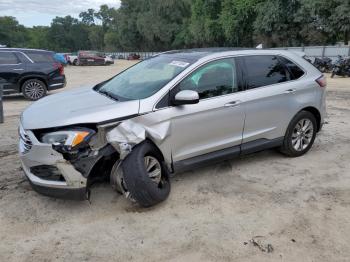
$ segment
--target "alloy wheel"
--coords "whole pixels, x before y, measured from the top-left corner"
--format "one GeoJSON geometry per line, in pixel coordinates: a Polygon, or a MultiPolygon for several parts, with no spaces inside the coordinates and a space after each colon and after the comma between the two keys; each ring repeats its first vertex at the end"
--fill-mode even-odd
{"type": "Polygon", "coordinates": [[[146,170],[150,179],[155,183],[158,184],[161,182],[162,176],[162,171],[160,162],[154,157],[150,156],[145,156],[144,159],[146,170]]]}
{"type": "Polygon", "coordinates": [[[37,100],[41,98],[45,95],[45,87],[40,83],[35,81],[31,81],[26,84],[24,88],[24,92],[27,97],[33,100],[37,100]]]}
{"type": "Polygon", "coordinates": [[[292,136],[292,145],[295,150],[299,152],[304,150],[309,146],[312,141],[314,134],[314,127],[312,122],[308,119],[301,119],[296,125],[293,131],[292,136]]]}

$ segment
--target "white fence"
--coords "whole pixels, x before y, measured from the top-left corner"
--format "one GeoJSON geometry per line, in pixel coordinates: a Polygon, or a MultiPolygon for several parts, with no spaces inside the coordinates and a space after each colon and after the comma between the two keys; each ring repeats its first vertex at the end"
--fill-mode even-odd
{"type": "Polygon", "coordinates": [[[149,57],[153,56],[161,52],[109,52],[105,54],[112,55],[113,55],[118,59],[127,59],[128,56],[132,54],[136,54],[140,56],[141,59],[145,59],[149,57]]]}
{"type": "Polygon", "coordinates": [[[339,55],[345,57],[346,57],[350,56],[350,46],[308,46],[306,47],[296,47],[276,48],[273,49],[283,50],[286,50],[304,52],[308,57],[317,58],[328,57],[332,59],[332,60],[336,60],[339,55]]]}
{"type": "MultiPolygon", "coordinates": [[[[286,50],[303,52],[309,57],[314,58],[319,57],[317,58],[328,57],[332,59],[332,60],[336,60],[339,54],[340,56],[346,57],[350,56],[350,46],[307,46],[303,47],[287,47],[275,48],[273,49],[282,50],[286,50]]],[[[155,55],[159,53],[160,52],[112,52],[107,54],[112,55],[113,55],[117,58],[121,58],[125,59],[131,54],[136,54],[140,55],[141,59],[144,59],[155,55]]]]}

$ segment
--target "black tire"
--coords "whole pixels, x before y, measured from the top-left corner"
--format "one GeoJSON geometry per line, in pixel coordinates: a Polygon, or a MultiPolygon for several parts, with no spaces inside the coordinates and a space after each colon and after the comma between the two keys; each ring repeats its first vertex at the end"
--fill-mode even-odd
{"type": "Polygon", "coordinates": [[[336,75],[335,71],[332,71],[331,78],[334,78],[335,74],[336,75]]]}
{"type": "Polygon", "coordinates": [[[28,79],[30,80],[26,80],[22,85],[21,90],[25,98],[30,100],[32,101],[36,101],[44,97],[47,93],[47,89],[46,85],[43,81],[36,79],[28,79]]]}
{"type": "MultiPolygon", "coordinates": [[[[303,155],[307,153],[311,148],[313,144],[316,137],[317,131],[317,122],[315,116],[311,113],[307,111],[301,111],[293,118],[288,127],[286,134],[284,138],[283,144],[280,150],[282,153],[290,157],[298,157],[303,155]],[[299,135],[297,131],[296,133],[299,123],[304,120],[309,120],[312,125],[312,131],[308,131],[309,133],[304,132],[299,135]],[[302,137],[303,142],[299,144],[298,142],[293,145],[293,142],[297,140],[299,136],[302,137]],[[307,146],[304,144],[305,148],[303,148],[303,144],[306,140],[308,142],[307,146]],[[294,147],[297,147],[300,146],[299,151],[294,147]],[[294,141],[292,140],[294,136],[294,141]],[[309,142],[308,138],[310,139],[309,142]]],[[[304,122],[307,123],[309,122],[304,122]]]]}
{"type": "Polygon", "coordinates": [[[124,175],[124,179],[126,186],[132,197],[134,199],[143,207],[151,207],[167,199],[171,188],[169,178],[169,173],[164,163],[163,157],[157,148],[149,141],[146,141],[134,147],[132,151],[123,161],[122,166],[124,175]],[[159,161],[161,170],[161,179],[158,185],[153,181],[152,181],[147,172],[145,164],[145,157],[148,156],[152,157],[159,161]]]}
{"type": "Polygon", "coordinates": [[[75,66],[78,66],[78,59],[75,59],[73,62],[74,67],[75,66]]]}

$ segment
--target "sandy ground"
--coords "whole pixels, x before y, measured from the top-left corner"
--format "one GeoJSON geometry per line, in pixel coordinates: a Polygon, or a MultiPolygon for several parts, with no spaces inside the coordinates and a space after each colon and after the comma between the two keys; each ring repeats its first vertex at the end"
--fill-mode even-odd
{"type": "MultiPolygon", "coordinates": [[[[16,150],[17,144],[17,125],[20,113],[29,103],[19,96],[5,99],[6,122],[0,125],[0,261],[285,261],[350,261],[350,255],[350,103],[350,79],[337,78],[329,81],[328,96],[328,123],[318,137],[312,150],[306,156],[295,159],[286,158],[273,150],[255,154],[179,175],[173,178],[171,195],[167,201],[151,209],[141,209],[113,192],[108,184],[97,185],[92,190],[92,202],[74,202],[47,198],[32,191],[21,170],[16,150]]],[[[66,72],[68,79],[68,89],[80,85],[96,83],[110,77],[131,63],[118,61],[116,65],[108,67],[67,67],[66,72]]]]}

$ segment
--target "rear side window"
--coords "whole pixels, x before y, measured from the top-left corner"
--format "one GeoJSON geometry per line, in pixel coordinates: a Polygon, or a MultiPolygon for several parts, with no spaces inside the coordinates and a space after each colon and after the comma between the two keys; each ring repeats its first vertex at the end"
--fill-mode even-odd
{"type": "Polygon", "coordinates": [[[0,52],[0,65],[5,65],[18,64],[19,62],[18,58],[17,57],[14,53],[10,52],[0,52]]]}
{"type": "Polygon", "coordinates": [[[247,89],[252,89],[264,86],[273,85],[273,84],[282,83],[290,80],[290,74],[284,65],[280,61],[277,56],[261,55],[257,55],[255,56],[248,56],[242,58],[246,69],[244,74],[245,82],[246,80],[247,89]]]}
{"type": "Polygon", "coordinates": [[[41,52],[28,52],[26,53],[30,59],[37,63],[44,63],[51,62],[55,62],[53,54],[49,53],[41,52]]]}
{"type": "Polygon", "coordinates": [[[291,80],[296,80],[300,78],[305,74],[303,70],[301,68],[291,61],[290,60],[283,57],[280,57],[280,61],[286,66],[291,74],[291,80]]]}

